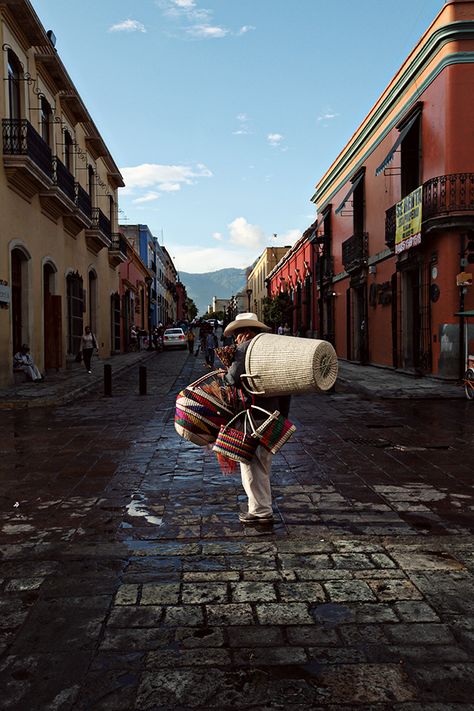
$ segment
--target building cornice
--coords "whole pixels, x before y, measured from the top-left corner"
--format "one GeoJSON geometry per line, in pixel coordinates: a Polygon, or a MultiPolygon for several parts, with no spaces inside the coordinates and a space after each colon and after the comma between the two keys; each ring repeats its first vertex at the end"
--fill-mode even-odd
{"type": "Polygon", "coordinates": [[[454,52],[443,57],[431,72],[410,96],[396,116],[365,152],[354,167],[348,172],[348,168],[384,120],[407,95],[412,90],[417,79],[443,47],[449,43],[474,39],[474,21],[458,21],[441,27],[432,34],[418,53],[405,69],[392,82],[341,153],[338,159],[318,184],[311,201],[316,203],[324,196],[324,204],[330,200],[356,170],[360,168],[366,159],[400,120],[412,102],[417,101],[422,93],[447,66],[464,63],[474,63],[474,52],[454,52]],[[325,194],[336,180],[339,186],[327,196],[325,194]]]}

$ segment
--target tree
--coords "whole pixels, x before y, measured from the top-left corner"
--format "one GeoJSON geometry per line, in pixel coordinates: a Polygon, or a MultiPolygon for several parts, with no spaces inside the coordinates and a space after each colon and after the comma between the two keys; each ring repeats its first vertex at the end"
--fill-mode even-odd
{"type": "Polygon", "coordinates": [[[264,321],[269,325],[275,329],[281,324],[285,324],[287,322],[291,327],[292,321],[293,305],[290,297],[287,292],[283,292],[274,297],[265,297],[263,301],[263,307],[264,321]]]}
{"type": "Polygon", "coordinates": [[[189,297],[187,297],[185,301],[185,309],[187,313],[188,319],[191,321],[197,316],[198,312],[198,310],[193,300],[189,297]]]}

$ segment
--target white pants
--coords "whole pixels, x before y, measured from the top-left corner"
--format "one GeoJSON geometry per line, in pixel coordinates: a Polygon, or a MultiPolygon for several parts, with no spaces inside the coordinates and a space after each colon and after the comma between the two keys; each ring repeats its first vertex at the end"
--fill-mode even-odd
{"type": "Polygon", "coordinates": [[[42,376],[41,373],[38,368],[34,365],[25,365],[21,366],[22,370],[26,373],[29,378],[34,381],[37,380],[41,380],[42,376]]]}
{"type": "Polygon", "coordinates": [[[253,515],[262,516],[272,514],[272,499],[270,481],[272,458],[273,455],[261,446],[259,446],[252,460],[249,464],[240,463],[242,484],[248,499],[248,512],[253,515]]]}

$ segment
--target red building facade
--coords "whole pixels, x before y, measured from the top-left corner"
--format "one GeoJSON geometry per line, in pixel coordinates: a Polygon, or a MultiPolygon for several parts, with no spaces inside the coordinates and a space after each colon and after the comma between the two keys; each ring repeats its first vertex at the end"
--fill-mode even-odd
{"type": "MultiPolygon", "coordinates": [[[[474,1],[454,0],[447,2],[353,136],[317,185],[313,201],[318,207],[318,220],[309,228],[287,258],[294,275],[298,253],[310,264],[312,334],[332,341],[341,358],[454,379],[460,374],[464,355],[463,322],[455,313],[474,308],[474,287],[457,283],[470,281],[460,273],[472,275],[474,258],[474,133],[471,125],[474,106],[474,1]]],[[[270,276],[270,290],[285,280],[283,259],[270,276]]]]}

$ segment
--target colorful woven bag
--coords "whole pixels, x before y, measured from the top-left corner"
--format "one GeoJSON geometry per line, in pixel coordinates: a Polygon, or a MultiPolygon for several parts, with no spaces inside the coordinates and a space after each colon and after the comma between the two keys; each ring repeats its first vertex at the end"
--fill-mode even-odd
{"type": "Polygon", "coordinates": [[[247,411],[236,414],[227,424],[220,427],[219,433],[212,449],[217,455],[231,460],[246,463],[251,461],[259,444],[259,437],[247,433],[246,424],[248,415],[247,411]],[[239,430],[230,426],[241,416],[243,416],[244,420],[243,430],[239,430]]]}
{"type": "Polygon", "coordinates": [[[205,382],[212,378],[215,382],[216,376],[222,371],[213,371],[187,386],[177,396],[174,422],[177,433],[185,439],[200,446],[205,446],[215,441],[221,426],[226,424],[233,417],[233,411],[218,397],[204,389],[205,382]]]}
{"type": "Polygon", "coordinates": [[[254,436],[259,439],[259,443],[266,449],[274,454],[286,443],[296,429],[294,425],[278,411],[271,413],[260,407],[253,405],[249,408],[248,415],[248,420],[254,436]],[[267,419],[257,427],[251,413],[257,410],[267,415],[267,419]]]}

